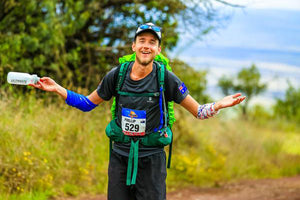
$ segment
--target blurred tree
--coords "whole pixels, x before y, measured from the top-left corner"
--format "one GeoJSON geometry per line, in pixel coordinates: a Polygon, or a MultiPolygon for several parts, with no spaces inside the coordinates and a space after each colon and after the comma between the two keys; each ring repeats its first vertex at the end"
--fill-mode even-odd
{"type": "Polygon", "coordinates": [[[218,84],[221,88],[224,95],[227,96],[233,93],[233,91],[232,91],[234,87],[232,79],[229,78],[225,76],[223,76],[218,80],[218,84]]]}
{"type": "Polygon", "coordinates": [[[274,107],[274,111],[275,117],[280,118],[286,118],[287,120],[294,121],[298,123],[300,123],[300,88],[297,89],[295,88],[289,83],[289,86],[285,93],[285,97],[283,100],[279,99],[277,99],[277,101],[274,107]]]}
{"type": "Polygon", "coordinates": [[[238,73],[236,78],[223,76],[219,79],[218,84],[221,88],[224,94],[227,95],[231,94],[234,92],[240,92],[244,94],[247,98],[247,102],[246,100],[242,105],[242,108],[243,114],[246,118],[248,104],[252,97],[261,93],[265,90],[267,85],[264,83],[260,83],[260,79],[261,77],[259,72],[255,64],[252,64],[250,68],[245,68],[243,69],[238,73]]]}
{"type": "Polygon", "coordinates": [[[23,1],[3,0],[1,2],[0,13],[0,64],[1,68],[0,75],[1,84],[2,86],[8,71],[20,71],[32,73],[34,72],[40,75],[51,74],[55,74],[60,81],[63,78],[62,74],[72,73],[68,68],[64,67],[67,63],[65,49],[65,39],[61,24],[56,12],[55,6],[55,1],[47,0],[49,1],[27,0],[23,1]]]}
{"type": "Polygon", "coordinates": [[[204,93],[206,88],[207,83],[206,76],[207,72],[205,71],[200,71],[196,70],[187,64],[177,59],[174,59],[170,64],[175,74],[184,82],[188,89],[191,95],[200,103],[206,103],[210,101],[211,99],[204,93]]]}
{"type": "MultiPolygon", "coordinates": [[[[57,81],[67,87],[78,86],[94,89],[106,72],[118,63],[118,57],[130,52],[135,28],[142,23],[152,21],[163,28],[163,50],[171,50],[176,44],[180,33],[186,32],[195,36],[206,34],[217,26],[215,22],[220,20],[218,12],[213,6],[212,2],[217,0],[167,0],[163,1],[147,0],[105,0],[101,1],[95,0],[65,0],[26,0],[22,1],[10,0],[1,0],[0,5],[0,84],[3,85],[8,71],[22,71],[32,73],[36,73],[41,76],[52,76],[57,81]],[[184,25],[178,28],[179,22],[184,25]]],[[[225,4],[223,1],[217,1],[225,4]]]]}

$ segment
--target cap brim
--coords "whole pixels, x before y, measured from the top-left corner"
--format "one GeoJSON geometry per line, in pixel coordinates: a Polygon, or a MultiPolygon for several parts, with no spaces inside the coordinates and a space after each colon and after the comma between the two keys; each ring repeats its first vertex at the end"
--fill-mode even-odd
{"type": "Polygon", "coordinates": [[[161,40],[161,38],[159,34],[155,31],[151,29],[143,29],[141,30],[136,32],[135,37],[135,38],[140,34],[145,32],[149,32],[154,34],[160,42],[161,40]]]}

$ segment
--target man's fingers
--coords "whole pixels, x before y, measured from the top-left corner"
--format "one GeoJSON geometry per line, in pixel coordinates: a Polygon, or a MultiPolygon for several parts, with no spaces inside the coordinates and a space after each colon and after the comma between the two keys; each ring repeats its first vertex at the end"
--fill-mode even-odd
{"type": "Polygon", "coordinates": [[[33,84],[31,83],[27,85],[37,88],[40,86],[37,84],[33,84]]]}
{"type": "Polygon", "coordinates": [[[51,79],[48,77],[43,77],[39,79],[41,80],[39,81],[44,82],[49,81],[51,79]]]}
{"type": "Polygon", "coordinates": [[[237,104],[241,103],[246,97],[243,97],[235,99],[237,100],[237,104]]]}
{"type": "Polygon", "coordinates": [[[240,97],[240,102],[244,101],[246,97],[245,96],[241,98],[240,97]]]}
{"type": "Polygon", "coordinates": [[[48,80],[50,78],[48,77],[43,77],[39,79],[43,81],[45,80],[48,80]]]}
{"type": "Polygon", "coordinates": [[[235,105],[240,103],[240,99],[238,98],[236,99],[235,100],[235,105]]]}
{"type": "Polygon", "coordinates": [[[31,83],[27,85],[40,89],[44,88],[43,87],[43,83],[40,81],[39,81],[35,84],[33,84],[31,83]]]}
{"type": "Polygon", "coordinates": [[[238,98],[237,97],[241,96],[241,93],[237,93],[231,96],[234,98],[238,98]]]}

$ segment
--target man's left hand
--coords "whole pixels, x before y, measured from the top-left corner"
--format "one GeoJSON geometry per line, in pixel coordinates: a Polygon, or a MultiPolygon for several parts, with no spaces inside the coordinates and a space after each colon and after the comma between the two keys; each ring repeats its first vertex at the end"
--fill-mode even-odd
{"type": "Polygon", "coordinates": [[[216,102],[216,104],[214,106],[215,111],[219,111],[218,110],[223,108],[230,107],[234,106],[240,103],[245,100],[246,97],[245,96],[241,97],[241,93],[235,93],[237,94],[227,96],[220,100],[216,102]]]}

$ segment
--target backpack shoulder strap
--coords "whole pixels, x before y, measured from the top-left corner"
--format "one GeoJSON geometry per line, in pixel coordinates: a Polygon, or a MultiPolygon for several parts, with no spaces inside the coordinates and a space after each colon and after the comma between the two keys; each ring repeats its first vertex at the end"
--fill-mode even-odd
{"type": "Polygon", "coordinates": [[[159,63],[155,61],[155,63],[157,67],[157,73],[159,88],[159,99],[160,117],[160,122],[158,127],[153,130],[156,132],[161,130],[161,129],[166,127],[167,123],[167,115],[166,104],[164,94],[164,81],[165,69],[164,65],[159,63]],[[164,122],[165,120],[165,124],[164,122]]]}
{"type": "Polygon", "coordinates": [[[165,78],[165,69],[166,69],[164,64],[156,61],[154,61],[156,64],[158,68],[158,81],[160,89],[162,86],[163,90],[165,90],[164,85],[165,87],[165,82],[164,84],[165,78]]]}
{"type": "MultiPolygon", "coordinates": [[[[125,62],[118,66],[116,70],[117,70],[115,74],[114,79],[116,83],[116,89],[115,87],[116,94],[117,94],[121,88],[125,78],[128,67],[130,63],[131,62],[125,62]]],[[[116,117],[117,106],[116,106],[118,99],[118,95],[113,98],[113,102],[111,108],[112,118],[115,119],[116,117]]]]}
{"type": "MultiPolygon", "coordinates": [[[[168,117],[168,115],[166,105],[167,102],[166,102],[164,94],[165,86],[165,75],[166,65],[165,67],[163,63],[156,62],[158,69],[158,74],[160,93],[161,93],[160,98],[160,106],[161,112],[163,111],[163,113],[161,113],[161,118],[164,117],[165,124],[164,125],[164,130],[167,126],[168,122],[167,123],[168,117]],[[163,108],[161,108],[162,107],[161,104],[163,104],[163,108]]],[[[172,135],[172,139],[171,142],[169,146],[169,153],[167,165],[167,168],[170,168],[171,164],[172,149],[173,137],[172,135]]],[[[163,121],[160,121],[160,125],[162,125],[161,122],[163,121]]],[[[159,127],[162,128],[162,126],[159,127]]]]}
{"type": "Polygon", "coordinates": [[[122,63],[119,70],[117,82],[116,89],[117,93],[120,90],[126,76],[126,74],[128,67],[130,63],[131,62],[124,62],[126,63],[122,63]]]}

